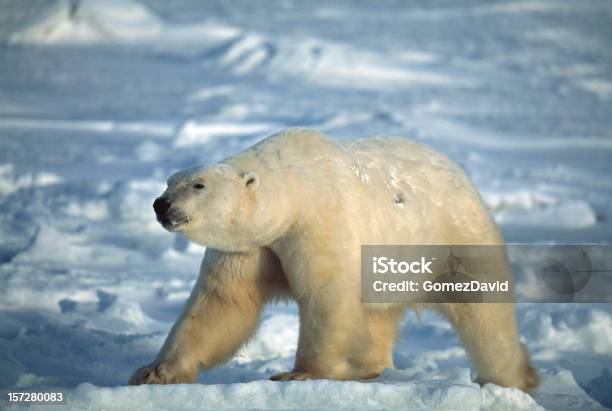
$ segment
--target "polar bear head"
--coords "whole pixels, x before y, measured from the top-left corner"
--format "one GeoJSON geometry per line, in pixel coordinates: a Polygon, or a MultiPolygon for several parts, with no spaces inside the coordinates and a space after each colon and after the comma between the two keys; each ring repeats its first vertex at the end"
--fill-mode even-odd
{"type": "Polygon", "coordinates": [[[260,217],[264,208],[259,193],[260,179],[258,173],[239,169],[229,164],[220,163],[207,167],[197,167],[175,173],[168,179],[166,191],[152,204],[158,220],[167,231],[183,233],[190,240],[203,245],[226,251],[241,251],[260,245],[261,233],[265,233],[266,218],[260,217]]]}

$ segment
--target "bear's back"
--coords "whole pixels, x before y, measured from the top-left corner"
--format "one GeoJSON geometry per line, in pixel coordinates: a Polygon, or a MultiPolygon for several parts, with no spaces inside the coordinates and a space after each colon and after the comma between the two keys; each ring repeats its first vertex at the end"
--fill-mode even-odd
{"type": "Polygon", "coordinates": [[[498,243],[499,237],[496,228],[488,216],[480,196],[465,173],[459,166],[442,154],[426,146],[406,138],[384,137],[337,140],[337,144],[345,151],[354,180],[353,198],[357,200],[364,220],[361,224],[376,230],[367,229],[367,242],[424,243],[498,243]]]}
{"type": "Polygon", "coordinates": [[[414,194],[421,192],[429,197],[434,196],[441,190],[447,195],[455,189],[466,189],[473,192],[472,186],[462,169],[444,155],[426,146],[406,138],[394,137],[374,137],[342,140],[337,140],[337,144],[343,149],[349,161],[353,173],[359,177],[364,185],[380,185],[390,188],[398,188],[402,186],[414,194]]]}

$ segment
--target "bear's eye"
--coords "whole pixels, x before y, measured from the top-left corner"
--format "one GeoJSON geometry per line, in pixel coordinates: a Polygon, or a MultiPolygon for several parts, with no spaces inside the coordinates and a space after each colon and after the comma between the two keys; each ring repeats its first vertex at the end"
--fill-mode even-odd
{"type": "Polygon", "coordinates": [[[200,190],[205,188],[204,184],[200,183],[197,183],[193,185],[193,188],[197,190],[200,190]]]}

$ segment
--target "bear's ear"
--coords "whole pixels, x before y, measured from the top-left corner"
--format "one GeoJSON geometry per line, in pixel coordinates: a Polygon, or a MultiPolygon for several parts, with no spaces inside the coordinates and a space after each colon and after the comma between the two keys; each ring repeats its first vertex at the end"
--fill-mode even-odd
{"type": "Polygon", "coordinates": [[[259,177],[257,173],[250,171],[246,172],[242,172],[241,175],[243,181],[246,187],[250,189],[255,189],[259,184],[259,177]]]}

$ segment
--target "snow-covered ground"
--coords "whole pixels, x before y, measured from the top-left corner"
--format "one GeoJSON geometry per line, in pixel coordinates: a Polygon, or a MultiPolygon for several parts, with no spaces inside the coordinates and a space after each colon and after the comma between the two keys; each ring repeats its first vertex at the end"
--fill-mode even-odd
{"type": "Polygon", "coordinates": [[[521,334],[541,374],[543,384],[531,397],[519,391],[490,385],[481,388],[471,382],[470,365],[449,325],[432,313],[407,314],[395,355],[396,367],[372,382],[270,382],[267,376],[291,368],[298,333],[295,305],[270,306],[266,311],[259,333],[234,361],[200,376],[201,385],[125,387],[130,372],[153,358],[194,283],[203,250],[164,231],[155,221],[150,205],[171,172],[191,165],[212,162],[247,147],[271,132],[290,126],[315,127],[337,138],[379,134],[407,136],[434,146],[460,163],[476,183],[509,242],[612,243],[612,9],[608,0],[442,1],[350,1],[316,2],[189,1],[171,2],[0,0],[0,388],[5,402],[7,390],[60,387],[68,391],[70,409],[330,409],[529,409],[574,410],[612,408],[612,308],[610,304],[527,304],[517,306],[521,334]]]}

